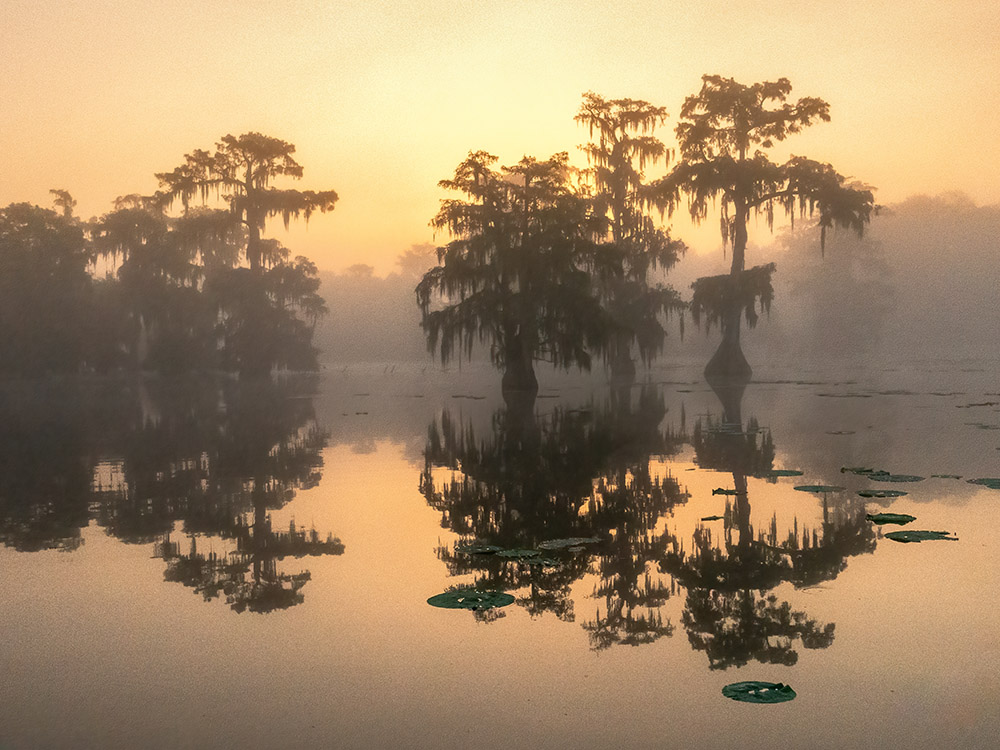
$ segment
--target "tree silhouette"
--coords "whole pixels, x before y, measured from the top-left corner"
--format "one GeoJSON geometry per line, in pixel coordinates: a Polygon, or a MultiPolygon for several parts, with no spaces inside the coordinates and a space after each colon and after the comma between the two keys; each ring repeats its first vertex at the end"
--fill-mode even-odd
{"type": "Polygon", "coordinates": [[[200,197],[203,201],[210,195],[221,197],[228,205],[233,218],[246,232],[243,251],[252,272],[259,272],[268,259],[268,246],[261,237],[269,218],[280,215],[287,228],[291,219],[301,217],[307,220],[315,211],[326,212],[333,209],[338,197],[335,191],[303,191],[273,188],[270,183],[278,177],[302,178],[303,168],[294,159],[295,146],[282,140],[253,132],[238,136],[226,135],[217,143],[214,153],[199,149],[185,156],[185,162],[171,171],[157,174],[162,190],[155,197],[167,207],[177,200],[181,201],[186,212],[193,197],[200,197]]]}
{"type": "Polygon", "coordinates": [[[439,265],[427,272],[415,290],[430,351],[438,350],[444,363],[456,354],[469,356],[476,342],[488,345],[492,363],[503,371],[503,391],[536,393],[538,386],[532,363],[543,359],[559,366],[589,368],[591,359],[587,346],[601,346],[608,320],[591,288],[591,272],[597,256],[594,238],[599,231],[586,199],[572,184],[565,152],[541,162],[529,157],[498,172],[492,168],[497,158],[482,151],[472,153],[459,165],[452,179],[439,182],[442,187],[459,193],[464,197],[444,200],[431,225],[449,232],[453,240],[437,250],[439,265]],[[442,305],[434,308],[435,298],[440,298],[442,305]]]}
{"type": "Polygon", "coordinates": [[[803,97],[793,104],[787,101],[792,88],[788,79],[744,85],[717,75],[705,75],[700,93],[686,98],[681,110],[681,121],[676,128],[681,158],[665,177],[653,184],[652,202],[671,213],[685,200],[691,216],[698,223],[707,217],[710,204],[721,208],[721,229],[724,244],[732,244],[732,265],[728,275],[700,279],[694,286],[693,314],[704,314],[721,325],[723,343],[705,371],[751,372],[740,348],[741,311],[747,311],[748,324],[755,324],[754,303],[770,304],[772,264],[746,269],[747,224],[751,215],[764,217],[772,227],[776,208],[794,221],[795,214],[817,216],[823,245],[828,228],[840,226],[862,232],[875,206],[871,190],[840,175],[832,166],[795,155],[783,164],[774,163],[764,151],[818,120],[829,121],[829,105],[819,98],[803,97]],[[720,304],[738,299],[739,305],[720,304]]]}
{"type": "Polygon", "coordinates": [[[642,100],[626,99],[608,100],[592,92],[587,92],[575,119],[588,128],[591,141],[583,147],[591,166],[588,172],[595,189],[595,212],[610,219],[608,239],[621,257],[623,274],[597,277],[599,294],[614,324],[607,355],[613,378],[631,380],[636,372],[632,356],[632,344],[637,346],[640,357],[647,362],[662,350],[665,332],[658,316],[682,310],[685,306],[676,291],[660,284],[650,285],[648,275],[653,269],[669,270],[686,248],[682,242],[672,239],[667,231],[657,227],[647,212],[648,185],[644,183],[644,170],[668,156],[665,145],[652,134],[667,118],[666,110],[642,100]]]}
{"type": "Polygon", "coordinates": [[[25,203],[15,203],[0,209],[0,315],[0,374],[39,376],[49,373],[74,372],[87,362],[92,298],[91,280],[87,270],[92,256],[82,225],[72,217],[25,203]]]}

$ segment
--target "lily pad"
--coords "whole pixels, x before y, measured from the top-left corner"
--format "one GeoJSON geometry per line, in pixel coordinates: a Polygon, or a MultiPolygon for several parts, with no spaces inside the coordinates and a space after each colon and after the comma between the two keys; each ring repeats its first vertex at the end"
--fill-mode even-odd
{"type": "Polygon", "coordinates": [[[511,605],[515,600],[514,596],[504,592],[496,591],[481,591],[473,589],[457,589],[432,596],[426,602],[435,607],[455,609],[484,610],[511,605]]]}
{"type": "Polygon", "coordinates": [[[917,519],[914,516],[906,514],[886,513],[879,513],[875,514],[867,514],[866,518],[873,523],[880,524],[907,524],[917,519]]]}
{"type": "Polygon", "coordinates": [[[455,551],[459,553],[479,555],[493,554],[501,551],[504,548],[483,542],[474,541],[474,542],[459,543],[455,547],[455,551]]]}
{"type": "Polygon", "coordinates": [[[775,683],[756,681],[744,681],[727,685],[722,688],[722,694],[726,697],[737,701],[755,703],[777,703],[789,701],[796,697],[795,691],[789,686],[782,683],[775,683]]]}
{"type": "Polygon", "coordinates": [[[1000,490],[1000,478],[978,478],[976,479],[967,480],[968,483],[984,486],[988,488],[1000,490]]]}
{"type": "Polygon", "coordinates": [[[740,494],[736,489],[717,488],[712,490],[712,495],[720,495],[735,496],[740,494]]]}
{"type": "Polygon", "coordinates": [[[759,478],[772,478],[783,477],[802,476],[803,472],[798,470],[782,469],[776,469],[763,472],[757,475],[759,478]]]}
{"type": "Polygon", "coordinates": [[[865,490],[861,490],[857,492],[858,495],[865,498],[891,498],[900,497],[908,495],[906,491],[887,489],[869,489],[865,490]]]}
{"type": "Polygon", "coordinates": [[[560,561],[547,557],[535,556],[537,557],[518,558],[518,561],[530,566],[551,567],[556,567],[562,564],[560,561]]]}
{"type": "Polygon", "coordinates": [[[710,521],[723,520],[725,517],[718,515],[710,515],[712,516],[707,516],[700,519],[702,521],[710,521]]]}
{"type": "Polygon", "coordinates": [[[841,486],[829,485],[800,485],[793,488],[798,491],[817,493],[821,493],[836,492],[844,490],[845,488],[841,486]]]}
{"type": "Polygon", "coordinates": [[[881,471],[868,474],[869,479],[875,481],[901,483],[923,481],[924,477],[915,475],[895,474],[891,474],[887,472],[881,471]]]}
{"type": "Polygon", "coordinates": [[[943,531],[909,530],[904,530],[886,533],[886,537],[898,542],[911,543],[933,540],[945,540],[958,541],[957,537],[950,536],[951,532],[943,531]]]}
{"type": "Polygon", "coordinates": [[[499,557],[514,559],[523,559],[540,556],[541,554],[540,550],[526,549],[506,549],[498,552],[495,554],[499,557]]]}
{"type": "Polygon", "coordinates": [[[853,473],[857,475],[869,475],[877,472],[877,470],[871,468],[863,467],[841,467],[840,472],[843,473],[853,473]]]}
{"type": "Polygon", "coordinates": [[[565,549],[582,546],[582,545],[599,543],[601,540],[596,537],[575,537],[571,538],[563,538],[544,541],[536,545],[539,550],[552,550],[565,549]]]}

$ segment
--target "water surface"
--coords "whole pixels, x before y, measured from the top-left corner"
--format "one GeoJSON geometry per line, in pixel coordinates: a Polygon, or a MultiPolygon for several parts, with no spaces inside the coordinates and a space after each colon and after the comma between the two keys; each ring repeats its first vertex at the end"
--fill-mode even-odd
{"type": "Polygon", "coordinates": [[[532,404],[504,405],[494,383],[466,371],[434,379],[418,370],[357,367],[312,381],[249,385],[223,381],[145,381],[10,385],[3,392],[0,518],[1,745],[16,747],[649,747],[783,744],[796,747],[989,747],[999,730],[997,555],[991,534],[1000,492],[965,481],[1000,474],[1000,403],[988,366],[935,365],[835,377],[761,371],[742,394],[713,392],[693,367],[656,371],[641,385],[614,392],[598,380],[557,380],[532,404]],[[433,608],[425,600],[459,585],[508,591],[515,604],[485,612],[433,608]],[[781,705],[743,705],[722,697],[721,687],[744,679],[790,683],[799,697],[781,705]],[[865,516],[880,509],[917,516],[907,528],[948,530],[960,540],[897,544],[865,516]],[[597,540],[543,553],[547,561],[462,552],[470,540],[526,551],[567,536],[597,540]],[[918,483],[883,483],[841,468],[860,467],[924,476],[918,483]],[[910,494],[892,499],[864,499],[857,490],[897,488],[910,494]],[[805,484],[843,486],[827,493],[796,491],[805,484]],[[799,469],[803,476],[768,478],[772,469],[799,469]]]}

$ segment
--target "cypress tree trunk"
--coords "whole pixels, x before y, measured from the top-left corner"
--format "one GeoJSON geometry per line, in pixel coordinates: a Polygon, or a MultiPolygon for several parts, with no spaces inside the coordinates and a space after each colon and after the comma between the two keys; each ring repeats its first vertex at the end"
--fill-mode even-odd
{"type": "MultiPolygon", "coordinates": [[[[748,382],[752,376],[752,370],[741,349],[742,310],[735,295],[723,316],[721,328],[722,340],[717,350],[707,365],[704,374],[709,383],[714,381],[723,382],[728,380],[748,382]]],[[[747,222],[748,210],[742,198],[737,198],[733,245],[733,255],[730,274],[731,288],[736,291],[745,268],[745,253],[747,242],[747,222]]]]}
{"type": "Polygon", "coordinates": [[[502,378],[502,391],[506,400],[508,393],[526,393],[531,395],[533,399],[538,390],[538,383],[533,368],[533,358],[524,345],[520,335],[515,335],[506,346],[505,359],[505,368],[502,378]]]}

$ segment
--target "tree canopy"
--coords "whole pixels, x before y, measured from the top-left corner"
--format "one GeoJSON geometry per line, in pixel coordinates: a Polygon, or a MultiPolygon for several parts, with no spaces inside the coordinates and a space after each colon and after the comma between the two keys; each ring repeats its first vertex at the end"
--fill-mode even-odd
{"type": "Polygon", "coordinates": [[[817,217],[822,248],[829,228],[843,227],[862,233],[876,208],[871,188],[842,176],[831,165],[795,155],[783,163],[775,163],[765,151],[818,121],[830,121],[829,104],[820,98],[803,97],[792,103],[789,98],[792,87],[788,79],[745,85],[718,75],[704,75],[700,92],[685,99],[676,130],[681,157],[666,176],[650,185],[649,201],[671,216],[684,202],[693,220],[700,222],[707,218],[711,206],[720,206],[720,227],[724,245],[732,245],[732,262],[729,276],[716,277],[716,282],[695,285],[694,308],[721,322],[723,341],[716,360],[740,361],[734,367],[745,372],[749,367],[739,351],[740,311],[746,309],[748,322],[755,323],[754,299],[766,305],[770,302],[772,265],[759,266],[745,278],[748,217],[763,216],[772,228],[776,210],[794,221],[796,217],[817,217]]]}
{"type": "MultiPolygon", "coordinates": [[[[415,290],[430,351],[437,350],[445,363],[457,353],[469,355],[477,342],[489,346],[490,361],[503,370],[505,390],[538,390],[532,362],[543,359],[561,367],[589,367],[592,359],[587,347],[600,345],[608,320],[591,288],[591,271],[601,272],[601,259],[595,239],[604,221],[590,212],[586,196],[575,187],[565,151],[541,162],[529,156],[498,171],[494,167],[497,158],[483,151],[472,152],[458,165],[453,178],[439,182],[442,188],[459,193],[461,197],[445,199],[431,225],[448,232],[453,240],[438,249],[439,265],[427,272],[415,290]]],[[[614,273],[613,263],[606,270],[614,273]]]]}
{"type": "Polygon", "coordinates": [[[675,291],[661,284],[651,284],[647,278],[651,269],[670,270],[687,247],[655,223],[647,210],[649,185],[644,182],[644,170],[662,160],[669,161],[670,153],[653,132],[666,121],[666,110],[643,100],[629,99],[608,100],[592,92],[587,92],[575,120],[587,127],[591,141],[582,147],[591,167],[585,172],[592,184],[594,213],[607,217],[609,222],[604,240],[618,253],[622,271],[621,275],[604,275],[596,278],[598,293],[616,328],[609,345],[607,355],[614,374],[627,377],[634,373],[630,349],[635,344],[643,361],[648,361],[662,349],[665,333],[660,317],[683,309],[684,305],[675,291]]]}
{"type": "Polygon", "coordinates": [[[154,197],[160,205],[168,207],[180,199],[186,213],[192,198],[199,197],[203,202],[210,196],[220,197],[226,202],[233,217],[247,231],[244,251],[251,270],[258,271],[266,259],[261,235],[269,218],[280,216],[287,227],[291,219],[301,217],[308,221],[312,213],[332,211],[338,198],[335,190],[317,191],[273,188],[270,183],[280,177],[302,178],[303,168],[293,157],[295,146],[282,140],[251,131],[239,136],[227,135],[221,138],[213,152],[198,149],[186,155],[184,163],[168,172],[156,173],[161,189],[154,197]]]}

